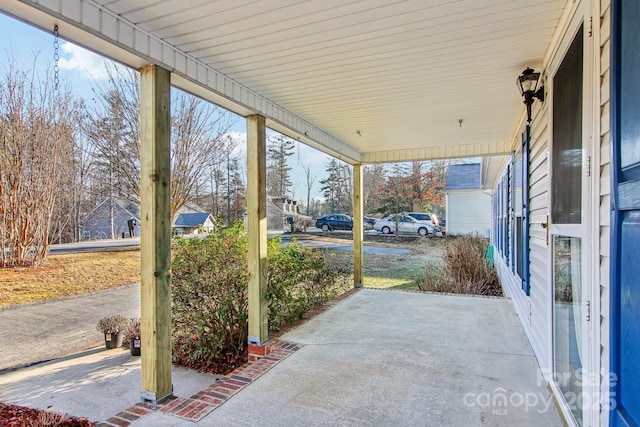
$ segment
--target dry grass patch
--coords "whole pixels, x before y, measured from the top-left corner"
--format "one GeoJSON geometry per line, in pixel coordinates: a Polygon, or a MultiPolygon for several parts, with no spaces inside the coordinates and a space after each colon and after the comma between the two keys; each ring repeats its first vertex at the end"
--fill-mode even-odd
{"type": "Polygon", "coordinates": [[[50,255],[46,264],[38,268],[8,269],[0,269],[0,306],[6,306],[88,293],[140,282],[140,250],[126,250],[126,251],[92,252],[54,255],[50,255]]]}
{"type": "MultiPolygon", "coordinates": [[[[372,246],[403,249],[408,249],[411,253],[404,255],[382,254],[368,252],[364,254],[363,270],[363,286],[371,288],[392,288],[408,290],[419,290],[414,278],[423,271],[425,264],[432,261],[441,262],[446,247],[446,239],[438,238],[424,238],[402,237],[397,241],[393,236],[376,242],[366,242],[366,246],[372,246]]],[[[353,268],[353,255],[351,251],[327,249],[329,256],[327,261],[333,265],[349,268],[353,268]]]]}

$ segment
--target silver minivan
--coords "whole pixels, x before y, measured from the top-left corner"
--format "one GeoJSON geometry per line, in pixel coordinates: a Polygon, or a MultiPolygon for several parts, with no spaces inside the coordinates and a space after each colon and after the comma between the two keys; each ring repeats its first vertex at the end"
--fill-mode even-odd
{"type": "Polygon", "coordinates": [[[438,227],[439,223],[438,219],[436,215],[432,213],[410,212],[406,212],[405,214],[412,217],[417,220],[423,222],[427,222],[436,227],[438,227]]]}

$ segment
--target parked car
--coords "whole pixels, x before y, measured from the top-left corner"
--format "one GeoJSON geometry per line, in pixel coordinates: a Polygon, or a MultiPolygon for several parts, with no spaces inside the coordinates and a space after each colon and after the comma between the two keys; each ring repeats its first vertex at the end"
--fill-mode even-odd
{"type": "Polygon", "coordinates": [[[442,219],[443,220],[439,220],[439,230],[442,234],[443,236],[446,235],[446,220],[442,219]]]}
{"type": "MultiPolygon", "coordinates": [[[[434,234],[439,230],[435,226],[427,222],[422,222],[406,214],[400,214],[397,221],[398,227],[398,234],[417,234],[421,236],[426,236],[430,234],[434,234]]],[[[391,214],[391,215],[376,221],[374,225],[374,229],[383,233],[384,234],[388,234],[395,233],[396,229],[396,214],[391,214]]]]}
{"type": "Polygon", "coordinates": [[[440,224],[438,219],[436,215],[432,213],[410,212],[406,212],[406,214],[421,222],[426,222],[430,223],[437,228],[440,224]]]}
{"type": "Polygon", "coordinates": [[[364,230],[372,230],[373,228],[373,226],[376,220],[376,218],[365,216],[363,218],[363,222],[364,230]]]}
{"type": "Polygon", "coordinates": [[[323,217],[316,220],[315,226],[321,229],[326,232],[336,230],[353,230],[353,221],[351,217],[347,215],[339,214],[332,214],[323,217]]]}

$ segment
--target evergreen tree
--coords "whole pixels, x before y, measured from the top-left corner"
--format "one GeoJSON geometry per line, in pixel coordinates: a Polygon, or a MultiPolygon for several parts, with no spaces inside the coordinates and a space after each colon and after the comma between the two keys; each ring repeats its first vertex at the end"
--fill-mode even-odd
{"type": "Polygon", "coordinates": [[[243,213],[246,209],[246,187],[241,167],[239,158],[235,156],[232,160],[230,167],[230,200],[231,209],[229,219],[230,222],[235,221],[242,218],[243,213]]]}
{"type": "Polygon", "coordinates": [[[327,207],[330,213],[351,213],[352,209],[352,177],[351,168],[347,165],[340,162],[335,159],[331,159],[327,165],[326,170],[328,177],[320,181],[321,189],[325,198],[327,207]]]}
{"type": "Polygon", "coordinates": [[[292,183],[290,175],[291,168],[287,162],[289,157],[294,154],[295,145],[294,140],[279,134],[270,138],[267,156],[268,160],[267,171],[267,190],[268,194],[274,197],[284,198],[291,194],[292,183]]]}

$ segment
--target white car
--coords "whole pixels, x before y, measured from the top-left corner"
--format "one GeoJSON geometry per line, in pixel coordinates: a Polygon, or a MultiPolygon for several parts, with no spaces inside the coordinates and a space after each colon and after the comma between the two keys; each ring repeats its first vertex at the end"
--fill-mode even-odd
{"type": "Polygon", "coordinates": [[[432,213],[414,212],[405,212],[404,214],[408,215],[421,222],[427,222],[431,224],[437,228],[440,224],[438,219],[436,215],[432,213]]]}
{"type": "MultiPolygon", "coordinates": [[[[436,227],[429,223],[419,221],[409,215],[399,214],[397,223],[398,225],[398,234],[417,234],[421,236],[426,236],[430,234],[435,234],[437,231],[436,227]]],[[[396,214],[391,214],[384,218],[375,221],[373,226],[374,230],[380,231],[384,234],[391,234],[396,232],[396,214]]]]}

